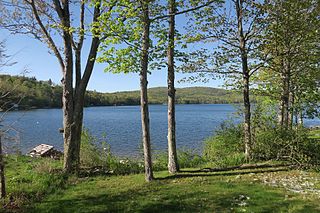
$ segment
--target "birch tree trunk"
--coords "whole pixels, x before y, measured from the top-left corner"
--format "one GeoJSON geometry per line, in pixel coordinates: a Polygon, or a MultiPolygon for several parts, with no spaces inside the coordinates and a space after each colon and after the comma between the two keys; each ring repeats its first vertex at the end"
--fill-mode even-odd
{"type": "Polygon", "coordinates": [[[148,2],[144,2],[146,3],[142,3],[143,12],[142,19],[143,29],[142,42],[141,63],[140,80],[141,98],[140,102],[141,106],[141,121],[142,125],[143,147],[144,154],[145,176],[145,181],[150,182],[153,178],[152,162],[151,153],[150,130],[149,118],[148,99],[147,88],[148,80],[147,82],[148,67],[148,63],[150,40],[149,35],[150,37],[150,24],[148,2]]]}
{"type": "Polygon", "coordinates": [[[168,77],[167,81],[168,85],[168,136],[168,170],[170,174],[176,173],[179,169],[177,156],[176,143],[176,132],[175,109],[175,92],[176,92],[174,83],[175,79],[174,62],[174,53],[175,21],[175,17],[174,13],[176,12],[175,0],[169,0],[169,14],[173,14],[169,18],[169,38],[167,55],[168,59],[168,77]]]}

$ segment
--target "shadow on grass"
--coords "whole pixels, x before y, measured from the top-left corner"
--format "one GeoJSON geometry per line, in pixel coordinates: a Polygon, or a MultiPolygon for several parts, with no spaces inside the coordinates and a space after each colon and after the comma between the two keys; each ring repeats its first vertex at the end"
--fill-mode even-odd
{"type": "Polygon", "coordinates": [[[187,173],[188,171],[172,176],[157,178],[154,182],[146,184],[141,181],[138,185],[133,185],[123,179],[119,179],[119,184],[113,186],[114,188],[106,188],[102,190],[97,181],[94,184],[82,183],[75,188],[71,187],[65,191],[53,195],[43,202],[38,204],[32,209],[29,208],[26,212],[57,212],[61,213],[66,212],[238,212],[249,207],[246,211],[253,212],[293,212],[319,212],[320,210],[317,203],[296,198],[286,199],[283,191],[257,184],[250,184],[245,182],[231,183],[208,177],[207,181],[196,180],[195,182],[190,181],[186,178],[193,177],[231,176],[252,173],[261,173],[270,172],[285,171],[288,169],[280,169],[253,171],[239,171],[220,173],[187,173]],[[238,198],[244,195],[251,198],[246,201],[248,206],[242,206],[238,198]],[[176,179],[179,181],[162,181],[176,179]],[[187,179],[180,181],[182,177],[187,179]]]}
{"type": "Polygon", "coordinates": [[[269,173],[282,171],[286,171],[291,170],[288,168],[280,168],[276,169],[263,170],[249,171],[232,171],[215,173],[211,172],[204,172],[200,170],[195,171],[193,170],[183,170],[178,173],[177,174],[164,177],[157,178],[155,178],[159,180],[174,179],[178,178],[197,177],[203,177],[222,176],[232,176],[239,175],[252,174],[269,173]]]}
{"type": "Polygon", "coordinates": [[[251,211],[256,212],[285,212],[293,206],[298,206],[296,210],[291,212],[316,212],[320,210],[312,204],[309,204],[302,200],[285,200],[282,194],[276,191],[270,190],[265,190],[261,185],[251,190],[252,186],[244,184],[240,185],[232,185],[227,187],[222,183],[211,183],[208,189],[195,185],[193,189],[187,186],[175,185],[164,185],[160,186],[156,184],[147,184],[138,188],[125,190],[119,193],[108,193],[108,189],[102,194],[95,195],[94,190],[87,195],[83,196],[69,197],[65,195],[61,197],[55,196],[53,200],[45,201],[32,210],[26,212],[57,212],[61,213],[66,212],[236,212],[247,207],[241,207],[237,199],[243,195],[251,196],[251,200],[248,200],[248,205],[252,207],[251,211]]]}

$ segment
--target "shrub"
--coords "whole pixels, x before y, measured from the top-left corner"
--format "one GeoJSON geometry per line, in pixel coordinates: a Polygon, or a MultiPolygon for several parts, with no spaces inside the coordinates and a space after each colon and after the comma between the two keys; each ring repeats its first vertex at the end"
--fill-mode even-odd
{"type": "Polygon", "coordinates": [[[112,154],[110,146],[106,141],[102,141],[99,147],[99,141],[96,137],[92,136],[88,130],[83,130],[82,137],[80,153],[80,162],[82,167],[92,168],[97,167],[101,167],[104,171],[116,174],[126,174],[139,173],[143,172],[143,164],[137,160],[131,159],[120,159],[112,154]]]}
{"type": "Polygon", "coordinates": [[[242,139],[242,126],[233,124],[229,122],[227,123],[223,123],[220,128],[216,132],[215,136],[208,138],[205,142],[203,153],[205,158],[210,165],[221,167],[238,165],[243,163],[245,159],[244,154],[244,149],[242,139]]]}
{"type": "MultiPolygon", "coordinates": [[[[177,150],[178,160],[178,164],[180,168],[188,168],[199,167],[205,163],[206,162],[204,158],[196,151],[185,148],[181,150],[177,150]]],[[[155,171],[161,171],[166,170],[168,169],[167,164],[168,166],[168,156],[167,152],[161,152],[156,154],[155,155],[155,159],[153,165],[154,172],[155,171]]]]}
{"type": "Polygon", "coordinates": [[[310,130],[303,128],[285,129],[280,127],[276,127],[258,131],[255,136],[255,143],[253,149],[253,155],[256,160],[284,160],[300,164],[319,164],[320,158],[320,141],[314,138],[310,138],[308,132],[310,130]]]}
{"type": "Polygon", "coordinates": [[[90,134],[91,133],[87,130],[83,130],[81,139],[80,156],[80,162],[81,166],[87,167],[102,166],[107,166],[107,163],[109,156],[110,153],[105,153],[103,147],[99,147],[97,146],[98,142],[96,138],[90,134]]]}

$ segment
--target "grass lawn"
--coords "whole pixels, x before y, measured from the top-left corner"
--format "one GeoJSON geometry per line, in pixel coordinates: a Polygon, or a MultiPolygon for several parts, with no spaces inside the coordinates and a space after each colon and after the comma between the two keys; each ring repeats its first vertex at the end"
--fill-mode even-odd
{"type": "Polygon", "coordinates": [[[320,212],[320,174],[315,172],[305,172],[297,170],[285,171],[275,171],[275,168],[221,172],[197,172],[193,170],[185,170],[174,176],[170,175],[166,172],[155,172],[156,180],[150,183],[145,183],[143,174],[119,176],[111,175],[77,178],[71,176],[68,180],[56,171],[61,167],[61,162],[48,159],[34,159],[26,157],[11,157],[7,158],[7,180],[8,194],[14,198],[14,204],[12,208],[2,209],[2,211],[13,212],[65,212],[69,213],[74,212],[320,212]]]}
{"type": "MultiPolygon", "coordinates": [[[[37,203],[33,209],[28,209],[28,212],[137,212],[320,212],[320,195],[295,193],[281,187],[274,187],[263,184],[261,180],[271,173],[259,173],[255,174],[245,170],[244,175],[237,172],[219,173],[181,173],[176,176],[171,176],[164,172],[156,173],[157,180],[151,183],[144,183],[144,175],[138,175],[99,177],[92,177],[81,179],[75,184],[62,191],[52,194],[40,203],[37,203]]],[[[295,176],[299,175],[300,171],[283,171],[274,173],[277,176],[295,176]]],[[[316,185],[317,189],[320,189],[320,185],[316,185]]],[[[314,174],[319,178],[319,174],[314,174]]]]}
{"type": "Polygon", "coordinates": [[[309,137],[311,138],[320,139],[320,129],[316,130],[311,130],[310,132],[310,136],[309,137]]]}

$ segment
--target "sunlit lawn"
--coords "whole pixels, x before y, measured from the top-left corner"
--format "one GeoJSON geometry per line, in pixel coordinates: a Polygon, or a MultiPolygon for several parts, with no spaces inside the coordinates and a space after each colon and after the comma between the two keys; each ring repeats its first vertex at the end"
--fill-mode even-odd
{"type": "Polygon", "coordinates": [[[316,138],[320,139],[320,129],[316,130],[312,130],[310,133],[310,138],[316,138]]]}
{"type": "Polygon", "coordinates": [[[151,183],[145,183],[143,174],[121,176],[111,175],[78,178],[72,177],[67,180],[57,172],[61,166],[61,162],[54,161],[47,159],[35,159],[24,157],[8,157],[7,162],[7,179],[8,193],[14,197],[14,207],[5,211],[14,212],[72,212],[320,212],[320,174],[315,172],[303,172],[296,170],[274,172],[275,168],[221,172],[196,172],[192,170],[184,171],[174,176],[170,175],[166,172],[156,172],[155,175],[157,179],[151,183]],[[286,183],[296,185],[290,178],[302,180],[302,184],[314,182],[312,186],[319,194],[306,194],[290,192],[279,184],[274,187],[266,185],[263,180],[265,176],[272,185],[274,178],[289,179],[286,183]],[[310,177],[311,182],[305,179],[303,175],[310,177]]]}
{"type": "MultiPolygon", "coordinates": [[[[81,181],[65,190],[51,195],[40,203],[38,203],[32,211],[37,212],[320,212],[319,196],[305,196],[295,193],[289,192],[282,188],[276,188],[264,185],[255,180],[251,174],[224,173],[182,173],[176,177],[170,176],[165,172],[156,173],[157,180],[151,183],[145,183],[143,175],[116,176],[108,177],[93,177],[81,179],[81,181]]],[[[287,175],[291,172],[283,172],[287,175]]]]}

